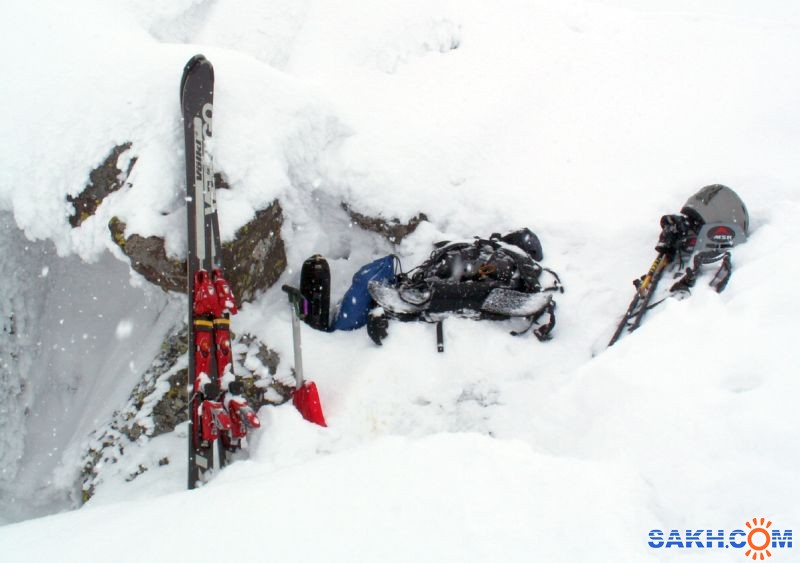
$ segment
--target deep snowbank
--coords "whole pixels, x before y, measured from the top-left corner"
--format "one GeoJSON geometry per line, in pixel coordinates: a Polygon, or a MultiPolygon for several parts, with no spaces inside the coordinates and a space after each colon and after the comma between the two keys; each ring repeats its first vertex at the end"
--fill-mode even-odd
{"type": "MultiPolygon", "coordinates": [[[[0,528],[0,543],[11,558],[205,560],[234,556],[288,560],[527,560],[562,561],[725,560],[723,552],[655,551],[646,547],[648,529],[739,526],[754,515],[768,516],[785,528],[798,526],[798,440],[789,431],[800,423],[795,402],[800,351],[794,346],[800,180],[794,154],[798,136],[797,9],[791,2],[715,2],[670,4],[614,2],[349,2],[156,2],[15,5],[0,34],[6,51],[23,44],[25,56],[6,60],[11,79],[0,86],[6,128],[0,131],[0,151],[12,156],[0,171],[0,205],[29,236],[52,240],[60,253],[97,261],[112,244],[105,224],[116,214],[142,235],[164,235],[174,256],[183,253],[182,145],[176,89],[183,62],[199,50],[214,62],[218,77],[214,157],[233,187],[219,198],[224,237],[276,196],[283,202],[290,268],[284,281],[297,282],[300,261],[315,251],[330,256],[336,296],[361,264],[390,250],[384,241],[350,226],[339,204],[344,198],[361,211],[406,219],[423,210],[432,218],[398,248],[408,268],[426,257],[432,241],[530,226],[543,240],[546,260],[564,279],[555,339],[547,344],[508,336],[509,325],[452,320],[445,323],[446,354],[436,354],[432,326],[395,324],[383,348],[375,348],[364,334],[304,333],[306,375],[318,382],[330,429],[305,425],[289,405],[261,411],[266,427],[252,437],[251,460],[232,465],[202,490],[184,493],[184,428],[133,449],[84,510],[0,528]],[[650,264],[660,214],[676,211],[693,190],[720,181],[736,189],[751,209],[751,241],[735,250],[735,272],[726,293],[715,295],[700,281],[691,299],[665,303],[636,334],[593,358],[632,295],[630,281],[650,264]],[[64,195],[77,193],[111,145],[132,140],[138,159],[129,188],[112,195],[80,230],[69,229],[64,195]],[[215,541],[189,543],[198,517],[218,522],[215,541]],[[140,462],[170,456],[170,463],[125,482],[140,462]]],[[[290,316],[283,295],[273,288],[235,318],[237,330],[252,332],[290,359],[290,316]]],[[[120,345],[110,346],[76,392],[93,413],[115,409],[125,386],[92,388],[118,368],[120,345]]],[[[77,445],[75,441],[28,440],[26,456],[77,445]]],[[[26,485],[30,495],[50,478],[57,462],[26,485]]],[[[115,315],[129,318],[139,298],[134,296],[115,315]]],[[[82,432],[89,416],[69,411],[68,416],[82,432]]],[[[289,378],[289,362],[281,363],[278,376],[289,378]]]]}
{"type": "MultiPolygon", "coordinates": [[[[635,522],[648,516],[639,499],[647,494],[645,485],[626,470],[611,464],[592,468],[587,479],[586,462],[536,453],[524,442],[503,442],[472,434],[430,436],[419,440],[386,437],[367,446],[300,465],[242,462],[208,486],[193,493],[166,495],[148,502],[129,502],[50,517],[0,529],[3,543],[14,537],[9,561],[24,561],[34,548],[40,556],[66,562],[93,559],[93,554],[117,561],[212,561],[232,557],[259,560],[266,558],[282,561],[474,561],[587,560],[648,561],[646,549],[636,546],[635,522]],[[565,543],[570,543],[579,529],[582,545],[565,557],[565,543]],[[539,478],[541,474],[564,476],[560,484],[539,478]],[[132,538],[139,538],[134,549],[120,549],[132,538]],[[585,511],[586,499],[591,498],[594,510],[585,511]],[[607,517],[598,523],[595,510],[605,513],[607,517]],[[197,536],[198,520],[207,531],[197,536]],[[81,529],[93,538],[89,545],[81,529]]],[[[284,409],[279,416],[270,416],[273,430],[303,436],[299,416],[284,409]]]]}
{"type": "Polygon", "coordinates": [[[202,48],[216,65],[218,80],[215,128],[217,166],[229,176],[234,194],[221,194],[222,227],[227,236],[277,195],[300,207],[314,201],[287,192],[318,192],[351,202],[357,209],[406,219],[425,209],[439,229],[461,234],[532,224],[547,233],[568,221],[646,225],[697,185],[721,179],[739,188],[747,202],[763,187],[765,169],[778,189],[789,186],[792,129],[782,117],[792,106],[797,77],[787,73],[796,44],[790,25],[678,13],[642,14],[592,3],[568,2],[555,7],[535,2],[508,2],[501,7],[467,2],[411,2],[393,7],[367,2],[338,6],[312,2],[290,11],[288,1],[266,8],[186,2],[166,8],[155,2],[102,3],[86,0],[70,7],[21,5],[6,22],[4,43],[25,46],[25,56],[7,59],[8,72],[21,78],[5,82],[7,134],[0,137],[4,153],[16,156],[3,170],[0,199],[30,236],[52,238],[60,250],[95,259],[110,243],[105,224],[115,214],[141,235],[166,235],[168,249],[177,256],[184,251],[181,142],[175,78],[187,56],[202,48]],[[81,191],[88,173],[115,144],[131,141],[139,159],[130,180],[134,187],[111,196],[95,219],[73,232],[65,221],[70,207],[63,196],[81,191]],[[232,32],[246,20],[245,29],[281,26],[283,34],[232,32]],[[187,46],[161,42],[156,38],[201,43],[187,46]],[[153,31],[169,23],[171,36],[153,31]],[[260,62],[286,59],[275,68],[260,62]]]}

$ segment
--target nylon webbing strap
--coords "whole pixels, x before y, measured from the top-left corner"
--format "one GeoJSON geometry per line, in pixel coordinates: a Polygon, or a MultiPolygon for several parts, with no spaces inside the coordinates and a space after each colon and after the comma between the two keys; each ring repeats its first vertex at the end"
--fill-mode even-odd
{"type": "Polygon", "coordinates": [[[709,284],[712,287],[718,292],[724,290],[730,278],[732,270],[731,259],[731,255],[729,251],[722,252],[715,250],[706,250],[698,253],[694,256],[691,267],[687,268],[684,274],[670,289],[671,292],[686,290],[694,286],[698,274],[702,266],[715,263],[721,261],[720,266],[709,284]]]}

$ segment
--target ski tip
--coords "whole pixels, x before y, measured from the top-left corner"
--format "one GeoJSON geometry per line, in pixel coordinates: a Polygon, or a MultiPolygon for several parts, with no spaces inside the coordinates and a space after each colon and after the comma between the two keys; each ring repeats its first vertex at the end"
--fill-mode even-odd
{"type": "Polygon", "coordinates": [[[198,65],[208,61],[203,54],[196,54],[188,61],[184,67],[184,75],[192,71],[194,67],[198,65]]]}
{"type": "Polygon", "coordinates": [[[213,83],[213,67],[208,59],[202,54],[196,54],[185,64],[180,85],[179,95],[182,101],[183,98],[184,88],[188,77],[196,68],[202,65],[207,65],[211,75],[211,79],[213,83]]]}

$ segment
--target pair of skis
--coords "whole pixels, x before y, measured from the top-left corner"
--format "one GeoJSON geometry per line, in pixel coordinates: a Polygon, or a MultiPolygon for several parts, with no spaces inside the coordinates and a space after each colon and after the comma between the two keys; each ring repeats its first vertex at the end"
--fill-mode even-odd
{"type": "MultiPolygon", "coordinates": [[[[223,273],[213,165],[208,146],[212,133],[214,71],[210,62],[202,55],[196,55],[185,65],[180,87],[180,95],[185,137],[188,236],[187,269],[189,304],[189,352],[188,381],[190,396],[188,487],[192,489],[206,481],[215,466],[215,456],[219,467],[226,465],[228,452],[233,452],[242,447],[249,429],[259,428],[261,424],[256,414],[243,395],[243,384],[233,375],[230,338],[230,317],[238,312],[235,298],[223,273]]],[[[297,387],[293,395],[293,402],[305,419],[326,427],[315,383],[303,380],[298,317],[303,314],[302,304],[307,302],[297,290],[288,291],[293,310],[293,320],[297,387]]]]}
{"type": "Polygon", "coordinates": [[[216,446],[219,468],[226,464],[227,453],[241,448],[248,429],[260,427],[260,421],[243,396],[243,386],[233,375],[230,339],[230,316],[237,313],[236,301],[224,276],[220,253],[220,234],[216,205],[214,171],[208,143],[212,135],[214,72],[211,63],[201,55],[196,55],[185,65],[180,88],[180,98],[184,125],[186,157],[188,237],[187,270],[189,305],[189,351],[188,382],[190,391],[189,450],[188,487],[192,489],[205,481],[215,465],[214,451],[216,446]]]}

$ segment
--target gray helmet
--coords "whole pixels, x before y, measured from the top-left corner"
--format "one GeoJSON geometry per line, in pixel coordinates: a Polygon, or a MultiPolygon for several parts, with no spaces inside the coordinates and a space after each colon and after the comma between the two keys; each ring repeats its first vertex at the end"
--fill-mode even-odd
{"type": "Polygon", "coordinates": [[[733,190],[726,186],[718,184],[706,186],[689,198],[680,212],[703,226],[700,230],[699,237],[702,246],[731,246],[745,241],[749,232],[749,214],[743,202],[733,190]]]}
{"type": "Polygon", "coordinates": [[[719,184],[706,186],[688,199],[681,212],[689,217],[702,223],[732,223],[738,226],[748,235],[749,229],[749,214],[743,202],[733,190],[726,186],[719,184]]]}

